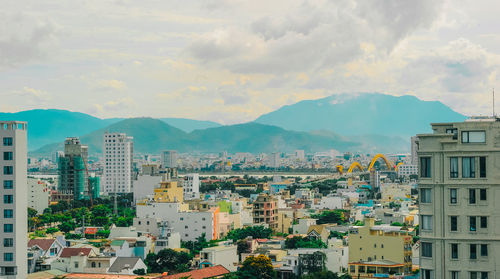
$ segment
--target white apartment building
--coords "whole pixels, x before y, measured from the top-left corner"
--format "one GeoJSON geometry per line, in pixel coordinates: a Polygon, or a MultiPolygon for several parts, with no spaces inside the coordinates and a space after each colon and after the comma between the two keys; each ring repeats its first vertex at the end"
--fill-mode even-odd
{"type": "Polygon", "coordinates": [[[303,150],[295,150],[295,155],[296,159],[300,160],[304,160],[305,158],[305,151],[303,150]]]}
{"type": "Polygon", "coordinates": [[[164,168],[176,168],[177,166],[178,154],[176,150],[168,150],[162,152],[160,157],[162,166],[164,168]]]}
{"type": "Polygon", "coordinates": [[[0,203],[0,220],[2,228],[0,230],[0,236],[2,244],[2,250],[0,253],[0,278],[27,278],[27,182],[27,123],[15,121],[4,121],[0,123],[0,136],[2,140],[0,147],[1,158],[0,177],[2,184],[3,203],[0,203]]]}
{"type": "Polygon", "coordinates": [[[46,183],[37,178],[30,177],[27,179],[28,197],[28,207],[35,209],[39,214],[43,213],[44,209],[48,208],[49,204],[49,200],[50,190],[46,183]]]}
{"type": "Polygon", "coordinates": [[[181,180],[184,194],[184,200],[186,200],[199,199],[200,197],[199,189],[200,185],[199,174],[195,173],[191,174],[187,174],[183,177],[182,182],[181,180]]]}
{"type": "Polygon", "coordinates": [[[500,205],[497,200],[500,195],[500,172],[498,171],[500,159],[500,118],[472,118],[464,122],[450,123],[432,123],[433,134],[418,135],[419,179],[420,232],[421,236],[420,257],[420,271],[422,279],[488,279],[499,278],[500,253],[500,205]]]}
{"type": "Polygon", "coordinates": [[[221,265],[232,272],[236,272],[238,264],[237,245],[218,245],[220,246],[208,247],[203,249],[200,253],[200,268],[210,267],[212,266],[221,265]]]}
{"type": "Polygon", "coordinates": [[[418,173],[418,165],[404,164],[399,166],[397,172],[399,177],[400,176],[404,176],[417,175],[418,173]]]}
{"type": "Polygon", "coordinates": [[[269,166],[267,167],[274,168],[279,168],[281,165],[281,158],[280,153],[275,152],[270,155],[269,162],[269,166]]]}
{"type": "Polygon", "coordinates": [[[103,139],[103,152],[104,180],[103,182],[104,186],[102,190],[103,194],[118,193],[129,193],[133,191],[132,177],[133,173],[133,137],[129,137],[124,133],[105,133],[103,139]]]}

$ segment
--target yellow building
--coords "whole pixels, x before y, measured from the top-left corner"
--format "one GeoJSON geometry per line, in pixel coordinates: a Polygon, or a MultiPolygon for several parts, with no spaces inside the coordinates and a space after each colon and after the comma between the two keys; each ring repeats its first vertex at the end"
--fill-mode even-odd
{"type": "Polygon", "coordinates": [[[157,202],[177,202],[182,203],[183,201],[183,188],[179,186],[177,181],[168,181],[164,182],[160,182],[160,188],[155,188],[154,191],[154,201],[157,202]]]}
{"type": "Polygon", "coordinates": [[[351,228],[349,232],[349,274],[354,278],[374,278],[376,273],[380,277],[391,278],[398,274],[410,274],[412,269],[412,237],[408,232],[398,227],[386,225],[374,225],[374,218],[367,218],[365,221],[365,226],[351,228]]]}
{"type": "Polygon", "coordinates": [[[283,212],[279,210],[277,215],[278,217],[278,227],[276,228],[276,232],[283,233],[289,233],[289,230],[292,226],[293,220],[294,219],[288,216],[288,212],[283,212]]]}

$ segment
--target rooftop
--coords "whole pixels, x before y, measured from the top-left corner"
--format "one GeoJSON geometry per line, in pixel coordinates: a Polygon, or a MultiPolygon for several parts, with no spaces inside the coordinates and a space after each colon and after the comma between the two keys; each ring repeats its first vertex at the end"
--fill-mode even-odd
{"type": "Polygon", "coordinates": [[[213,278],[219,276],[230,273],[226,268],[221,265],[217,265],[217,266],[210,267],[191,271],[190,272],[180,273],[172,275],[161,276],[157,278],[159,279],[179,279],[181,278],[198,279],[213,278]]]}

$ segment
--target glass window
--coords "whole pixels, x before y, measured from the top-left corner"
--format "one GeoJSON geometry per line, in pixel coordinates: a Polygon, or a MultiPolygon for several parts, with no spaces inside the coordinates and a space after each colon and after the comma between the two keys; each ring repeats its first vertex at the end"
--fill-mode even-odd
{"type": "Polygon", "coordinates": [[[474,178],[475,176],[475,157],[463,157],[462,160],[462,177],[465,178],[474,178]]]}
{"type": "Polygon", "coordinates": [[[12,233],[13,231],[13,224],[4,224],[4,232],[7,233],[12,233]]]}
{"type": "Polygon", "coordinates": [[[13,238],[4,238],[4,247],[13,247],[13,238]]]}
{"type": "Polygon", "coordinates": [[[470,279],[479,279],[477,275],[477,272],[470,272],[470,279]]]}
{"type": "Polygon", "coordinates": [[[432,230],[432,215],[421,215],[422,219],[422,230],[432,230]]]}
{"type": "Polygon", "coordinates": [[[422,270],[422,279],[434,279],[433,275],[433,270],[423,269],[422,270]]]}
{"type": "Polygon", "coordinates": [[[421,191],[421,202],[424,203],[431,203],[431,189],[429,188],[422,188],[421,191]]]}
{"type": "Polygon", "coordinates": [[[475,216],[471,216],[469,217],[470,221],[470,231],[473,232],[477,231],[476,217],[475,216]]]}
{"type": "Polygon", "coordinates": [[[3,155],[3,159],[6,160],[13,160],[13,152],[4,152],[3,155]]]}
{"type": "Polygon", "coordinates": [[[456,188],[452,188],[451,190],[450,188],[450,203],[452,204],[456,204],[457,202],[457,190],[456,188]]]}
{"type": "Polygon", "coordinates": [[[488,272],[481,272],[481,279],[488,279],[488,272]]]}
{"type": "Polygon", "coordinates": [[[485,131],[463,131],[462,134],[462,143],[485,143],[485,131]]]}
{"type": "Polygon", "coordinates": [[[481,216],[480,219],[480,227],[483,228],[487,228],[488,226],[488,220],[486,216],[481,216]]]}
{"type": "Polygon", "coordinates": [[[481,178],[485,178],[486,176],[486,157],[479,157],[479,168],[480,176],[481,178]]]}
{"type": "Polygon", "coordinates": [[[3,145],[6,146],[12,146],[13,142],[12,138],[10,137],[4,137],[3,140],[3,145]]]}
{"type": "Polygon", "coordinates": [[[471,244],[469,245],[470,249],[470,259],[477,259],[477,245],[475,244],[471,244]]]}
{"type": "Polygon", "coordinates": [[[451,279],[459,279],[459,272],[457,271],[451,271],[451,279]]]}
{"type": "Polygon", "coordinates": [[[13,218],[13,209],[4,209],[4,218],[13,218]]]}
{"type": "Polygon", "coordinates": [[[458,229],[458,216],[450,216],[450,231],[456,232],[458,229]]]}
{"type": "Polygon", "coordinates": [[[5,180],[3,181],[4,189],[13,189],[13,181],[11,180],[5,180]]]}
{"type": "Polygon", "coordinates": [[[4,253],[4,261],[8,262],[13,261],[13,253],[4,253]]]}
{"type": "Polygon", "coordinates": [[[430,178],[431,176],[431,158],[429,157],[424,157],[420,158],[421,165],[420,168],[420,176],[424,178],[430,178]]]}
{"type": "Polygon", "coordinates": [[[458,178],[458,157],[451,157],[450,160],[450,178],[458,178]]]}
{"type": "Polygon", "coordinates": [[[4,203],[7,204],[12,204],[13,202],[13,195],[4,195],[4,203]]]}
{"type": "Polygon", "coordinates": [[[487,199],[487,189],[480,189],[480,200],[482,201],[486,201],[487,199]]]}
{"type": "Polygon", "coordinates": [[[480,247],[480,252],[482,257],[487,257],[488,255],[488,245],[486,244],[481,244],[480,247]]]}
{"type": "Polygon", "coordinates": [[[422,242],[421,245],[422,253],[422,257],[432,257],[432,243],[426,242],[422,242]]]}
{"type": "Polygon", "coordinates": [[[469,189],[469,204],[476,204],[476,189],[469,189]]]}
{"type": "Polygon", "coordinates": [[[13,174],[13,166],[4,166],[3,171],[4,171],[4,175],[9,175],[13,174]]]}
{"type": "Polygon", "coordinates": [[[454,259],[458,259],[458,244],[456,243],[452,243],[451,246],[451,258],[454,259]]]}

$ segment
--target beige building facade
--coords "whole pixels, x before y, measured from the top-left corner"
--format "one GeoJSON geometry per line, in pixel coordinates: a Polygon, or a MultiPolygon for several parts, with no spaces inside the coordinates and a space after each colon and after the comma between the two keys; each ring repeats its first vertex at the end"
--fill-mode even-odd
{"type": "Polygon", "coordinates": [[[420,229],[421,234],[420,263],[421,278],[426,279],[448,278],[453,279],[479,279],[498,278],[500,265],[500,205],[500,171],[500,120],[495,118],[478,118],[456,123],[442,123],[432,124],[433,134],[418,135],[419,181],[420,229]]]}

